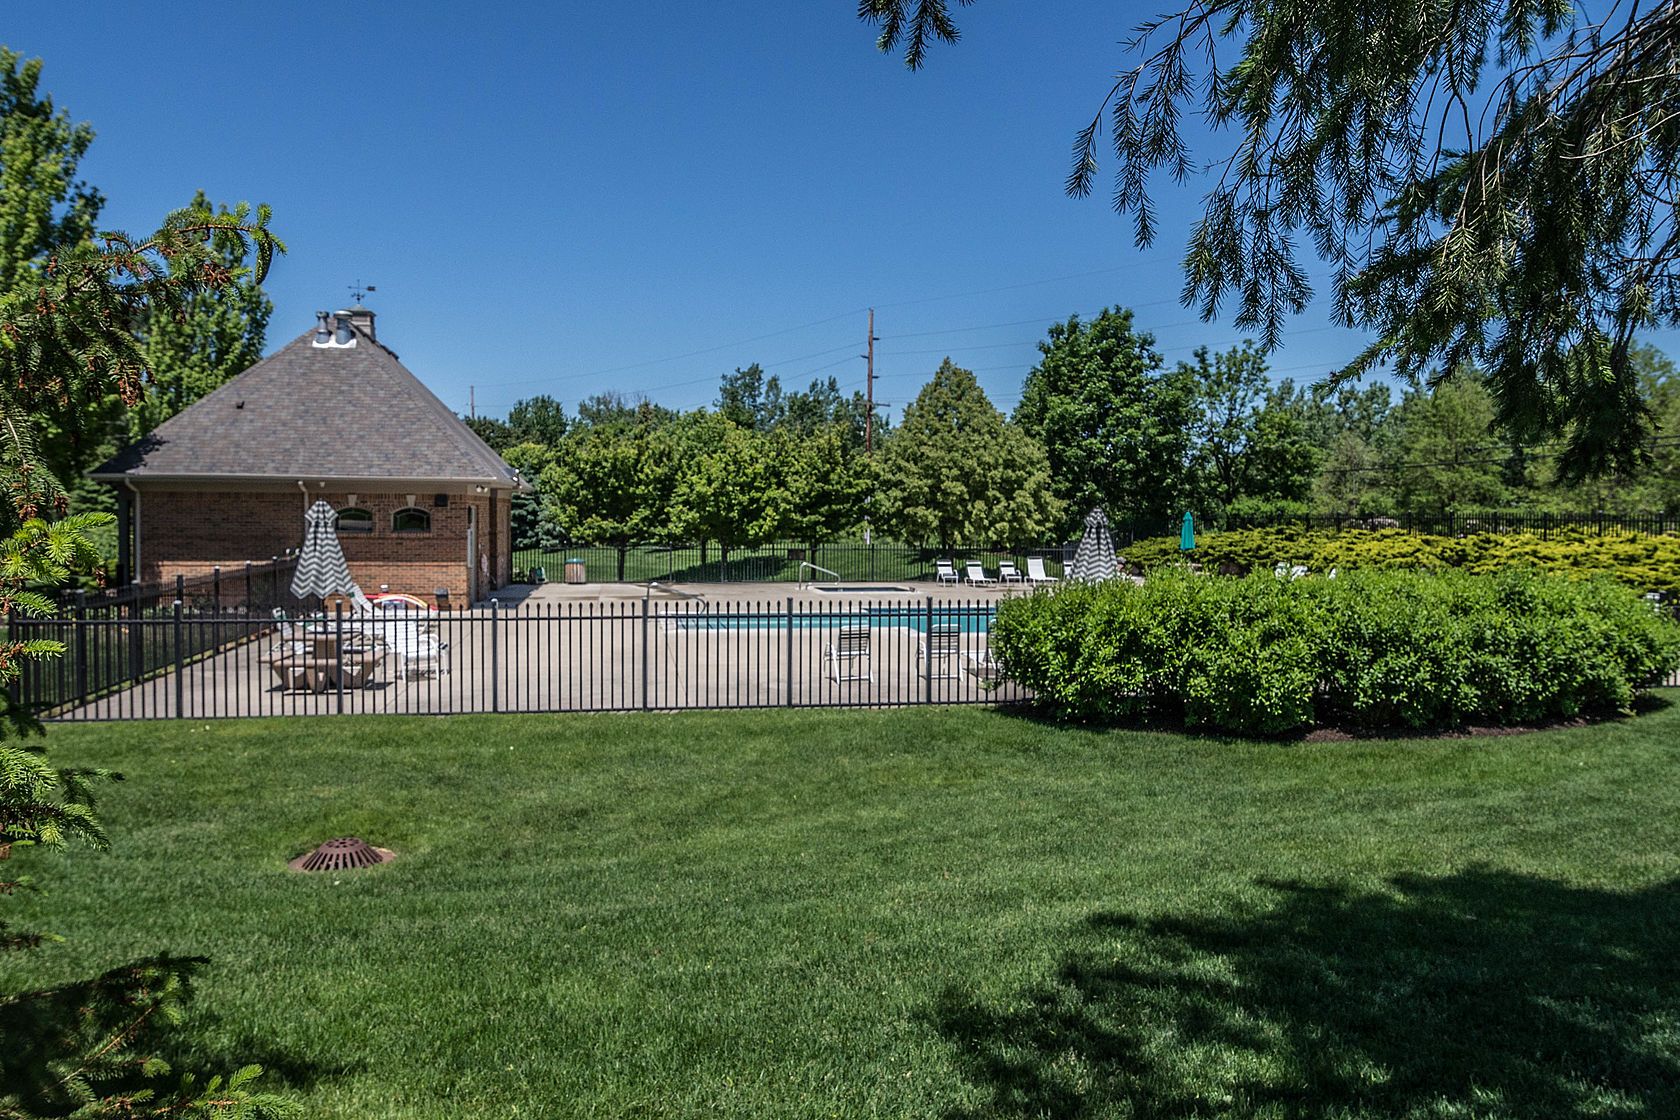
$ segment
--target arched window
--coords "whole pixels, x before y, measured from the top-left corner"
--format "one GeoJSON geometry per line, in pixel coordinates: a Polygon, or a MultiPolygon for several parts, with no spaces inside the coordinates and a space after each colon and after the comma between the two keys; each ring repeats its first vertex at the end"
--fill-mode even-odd
{"type": "Polygon", "coordinates": [[[394,532],[430,532],[430,514],[423,510],[413,507],[408,507],[394,512],[392,526],[394,532]]]}
{"type": "Polygon", "coordinates": [[[373,517],[370,511],[355,507],[348,507],[337,511],[336,529],[342,533],[371,533],[373,529],[373,517]]]}

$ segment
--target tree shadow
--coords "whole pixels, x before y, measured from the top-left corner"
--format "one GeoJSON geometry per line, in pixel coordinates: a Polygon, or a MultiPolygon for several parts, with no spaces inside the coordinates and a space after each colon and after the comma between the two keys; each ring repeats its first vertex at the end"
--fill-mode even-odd
{"type": "Polygon", "coordinates": [[[981,1103],[946,1113],[952,1117],[1512,1117],[1647,1117],[1680,1115],[1680,882],[1625,893],[1583,888],[1504,871],[1474,870],[1444,877],[1402,876],[1377,891],[1266,881],[1272,901],[1248,913],[1144,919],[1116,913],[1097,913],[1074,932],[1078,943],[1052,978],[997,1005],[948,989],[927,1014],[952,1045],[981,1103]]]}
{"type": "Polygon", "coordinates": [[[0,997],[0,1114],[8,1114],[6,1102],[15,1100],[28,1116],[68,1116],[91,1100],[119,1098],[147,1086],[164,1094],[189,1074],[198,1085],[252,1064],[262,1065],[265,1074],[255,1088],[265,1093],[305,1088],[351,1070],[351,1065],[331,1066],[301,1058],[244,1034],[226,1046],[206,1046],[202,1039],[210,1019],[190,1005],[193,978],[208,962],[207,958],[159,955],[126,964],[93,978],[0,997]],[[156,1069],[157,1060],[167,1064],[167,1074],[156,1069]]]}

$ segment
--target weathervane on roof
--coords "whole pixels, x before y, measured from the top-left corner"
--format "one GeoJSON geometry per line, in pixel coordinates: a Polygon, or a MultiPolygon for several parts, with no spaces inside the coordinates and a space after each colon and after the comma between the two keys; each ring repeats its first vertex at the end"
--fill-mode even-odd
{"type": "Polygon", "coordinates": [[[357,305],[361,304],[366,293],[377,291],[375,285],[363,285],[359,279],[356,283],[350,287],[354,301],[357,305]]]}

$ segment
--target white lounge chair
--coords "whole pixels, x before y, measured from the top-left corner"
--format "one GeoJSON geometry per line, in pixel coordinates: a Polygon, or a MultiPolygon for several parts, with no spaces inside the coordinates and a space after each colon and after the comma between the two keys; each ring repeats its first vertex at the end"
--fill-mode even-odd
{"type": "Polygon", "coordinates": [[[936,565],[936,579],[938,583],[943,584],[948,583],[955,584],[960,582],[951,560],[937,560],[936,565]]]}
{"type": "Polygon", "coordinates": [[[999,562],[998,569],[1000,578],[1005,584],[1017,582],[1024,582],[1025,578],[1012,561],[1005,560],[999,562]]]}
{"type": "Polygon", "coordinates": [[[1028,557],[1027,562],[1027,580],[1033,584],[1044,584],[1058,582],[1057,578],[1049,576],[1044,570],[1044,561],[1042,557],[1028,557]]]}
{"type": "Polygon", "coordinates": [[[961,679],[961,631],[958,625],[934,624],[918,644],[918,660],[926,660],[925,672],[930,679],[961,679]],[[934,673],[935,661],[942,662],[942,672],[934,673]]]}
{"type": "Polygon", "coordinates": [[[833,643],[825,647],[825,658],[828,663],[831,679],[836,683],[847,681],[874,681],[871,658],[871,634],[868,626],[854,627],[841,627],[833,643]],[[842,662],[847,672],[842,674],[842,662]]]}
{"type": "Polygon", "coordinates": [[[986,576],[981,563],[977,561],[969,561],[966,565],[966,574],[967,582],[975,586],[996,584],[996,580],[986,576]]]}
{"type": "Polygon", "coordinates": [[[415,629],[399,631],[394,635],[395,640],[387,640],[387,649],[396,656],[396,677],[402,680],[410,680],[421,674],[442,676],[448,674],[448,643],[440,641],[435,635],[415,629]]]}

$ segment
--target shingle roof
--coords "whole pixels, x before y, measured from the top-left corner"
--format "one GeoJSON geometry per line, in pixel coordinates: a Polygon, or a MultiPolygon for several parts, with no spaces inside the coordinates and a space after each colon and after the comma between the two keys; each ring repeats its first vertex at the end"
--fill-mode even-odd
{"type": "Polygon", "coordinates": [[[517,484],[513,470],[387,350],[359,328],[355,347],[316,347],[310,330],[198,401],[88,474],[95,479],[203,478],[269,480],[323,479],[460,481],[506,487],[517,484]]]}

